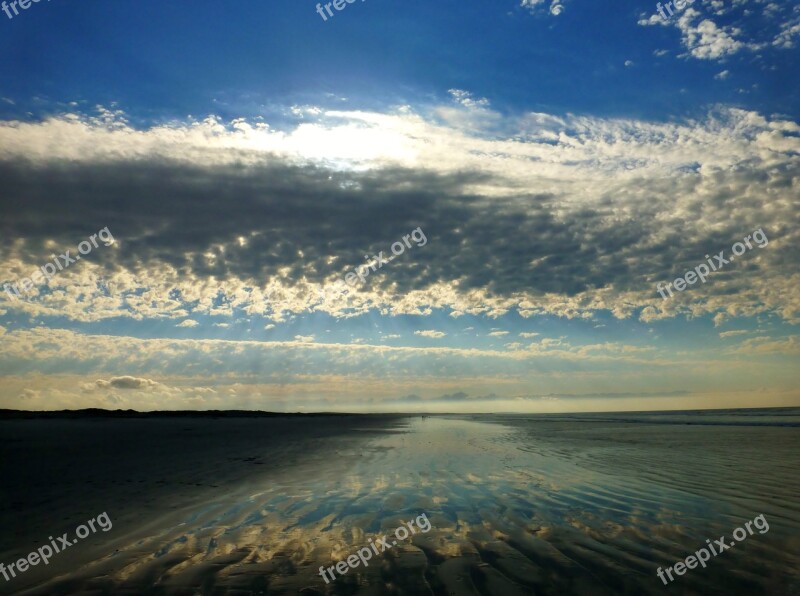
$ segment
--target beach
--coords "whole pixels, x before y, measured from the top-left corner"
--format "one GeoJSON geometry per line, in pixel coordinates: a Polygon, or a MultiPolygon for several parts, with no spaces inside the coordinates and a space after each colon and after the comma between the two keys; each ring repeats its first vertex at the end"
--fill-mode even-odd
{"type": "Polygon", "coordinates": [[[9,563],[104,511],[114,524],[108,532],[99,532],[8,582],[0,580],[0,593],[31,594],[444,594],[463,595],[671,593],[682,594],[790,594],[800,589],[800,485],[797,454],[800,447],[800,409],[774,409],[718,412],[557,415],[336,416],[202,419],[6,420],[0,422],[3,482],[1,562],[9,563]],[[665,587],[655,570],[671,565],[762,513],[769,525],[696,569],[688,570],[665,587]],[[430,520],[430,531],[417,533],[327,584],[318,568],[331,566],[422,513],[430,520]]]}

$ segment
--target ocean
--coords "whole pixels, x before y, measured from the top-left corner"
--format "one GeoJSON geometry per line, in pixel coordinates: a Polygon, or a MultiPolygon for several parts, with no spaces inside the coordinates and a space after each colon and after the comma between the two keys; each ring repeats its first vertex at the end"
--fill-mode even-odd
{"type": "Polygon", "coordinates": [[[446,415],[243,419],[17,420],[0,422],[3,527],[13,529],[0,537],[0,561],[8,564],[94,515],[106,512],[115,525],[7,582],[0,577],[1,593],[60,594],[395,594],[512,596],[521,594],[800,594],[800,409],[558,415],[446,415]],[[758,517],[765,520],[722,552],[666,582],[656,575],[723,537],[730,544],[735,530],[758,517]],[[384,536],[389,548],[330,580],[319,573],[384,536]],[[430,522],[430,529],[396,541],[394,530],[423,514],[430,522]]]}

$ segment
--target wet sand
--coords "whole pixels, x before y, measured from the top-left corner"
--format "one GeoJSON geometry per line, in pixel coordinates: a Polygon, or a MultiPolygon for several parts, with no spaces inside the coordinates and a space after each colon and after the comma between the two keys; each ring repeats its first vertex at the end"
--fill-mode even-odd
{"type": "Polygon", "coordinates": [[[3,593],[52,594],[396,594],[512,596],[518,594],[788,594],[800,593],[800,463],[800,411],[773,410],[710,415],[693,413],[661,415],[355,417],[329,420],[104,421],[95,427],[86,421],[27,421],[9,432],[9,422],[0,423],[4,478],[14,478],[15,510],[5,508],[8,487],[3,487],[3,528],[14,528],[0,537],[0,561],[9,562],[27,553],[49,534],[69,531],[86,519],[107,510],[115,528],[93,535],[54,558],[49,567],[38,566],[0,588],[3,593]],[[326,585],[317,572],[424,512],[433,526],[326,585]],[[759,514],[765,515],[770,531],[752,536],[664,587],[655,568],[671,565],[759,514]],[[8,464],[10,444],[21,455],[31,450],[34,436],[40,439],[25,466],[8,464]],[[72,470],[57,468],[61,450],[74,460],[72,470]]]}
{"type": "MultiPolygon", "coordinates": [[[[65,532],[73,533],[77,526],[106,511],[114,525],[110,531],[91,534],[86,540],[53,557],[47,566],[38,564],[8,582],[0,575],[0,594],[15,593],[58,576],[71,574],[84,565],[111,555],[143,538],[152,538],[206,509],[234,507],[278,479],[314,474],[346,453],[357,455],[356,448],[367,437],[389,434],[398,417],[386,416],[336,416],[210,419],[190,418],[125,419],[92,418],[0,420],[0,528],[0,563],[12,563],[65,532]]],[[[59,593],[81,593],[78,585],[59,593]]]]}

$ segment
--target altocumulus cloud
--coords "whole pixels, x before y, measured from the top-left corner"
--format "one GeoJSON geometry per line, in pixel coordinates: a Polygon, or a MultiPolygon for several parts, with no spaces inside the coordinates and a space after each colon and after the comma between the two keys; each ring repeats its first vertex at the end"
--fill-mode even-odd
{"type": "Polygon", "coordinates": [[[800,32],[800,15],[796,3],[785,0],[757,3],[741,1],[735,2],[722,2],[718,0],[695,0],[692,5],[681,10],[673,8],[671,17],[665,10],[666,20],[656,12],[643,15],[638,21],[638,25],[673,27],[680,32],[682,45],[687,51],[680,57],[706,60],[723,60],[731,55],[743,52],[763,52],[772,49],[780,51],[794,48],[800,32]]]}
{"type": "Polygon", "coordinates": [[[414,335],[417,335],[423,337],[436,339],[440,338],[445,337],[446,333],[440,331],[432,330],[418,330],[414,331],[414,335]]]}
{"type": "Polygon", "coordinates": [[[800,144],[798,124],[737,109],[717,109],[698,121],[664,123],[528,113],[512,116],[493,112],[484,100],[467,101],[461,91],[450,105],[398,109],[382,113],[306,110],[304,126],[278,131],[266,125],[217,118],[136,129],[121,114],[105,112],[98,117],[67,113],[38,122],[0,122],[1,279],[14,280],[58,248],[72,246],[83,231],[109,226],[119,241],[113,250],[98,251],[35,291],[29,301],[12,301],[2,294],[6,310],[31,316],[60,315],[79,322],[113,318],[181,320],[196,315],[259,314],[278,322],[295,313],[319,311],[347,318],[378,309],[387,314],[425,314],[436,308],[461,314],[500,315],[514,309],[524,317],[543,314],[586,318],[600,310],[645,320],[710,313],[720,318],[770,312],[797,323],[800,310],[796,195],[800,144]],[[657,281],[674,279],[708,253],[722,249],[759,226],[770,236],[770,248],[721,272],[712,281],[663,304],[652,288],[657,281]],[[430,243],[399,258],[353,293],[326,292],[347,270],[419,225],[430,243]],[[335,163],[320,157],[316,146],[350,140],[335,163]],[[133,210],[110,212],[108,202],[135,205],[133,210]],[[63,204],[80,203],[81,209],[63,209],[63,204]]]}

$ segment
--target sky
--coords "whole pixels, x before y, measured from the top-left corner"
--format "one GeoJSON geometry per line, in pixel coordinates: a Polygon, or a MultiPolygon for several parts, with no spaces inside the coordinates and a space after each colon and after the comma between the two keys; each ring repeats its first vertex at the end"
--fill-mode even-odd
{"type": "Polygon", "coordinates": [[[306,0],[263,2],[45,0],[0,15],[0,408],[39,410],[86,408],[387,412],[549,412],[663,410],[800,405],[800,272],[798,255],[800,186],[800,6],[796,2],[697,0],[677,6],[645,1],[618,3],[581,0],[341,1],[341,10],[306,0]]]}

